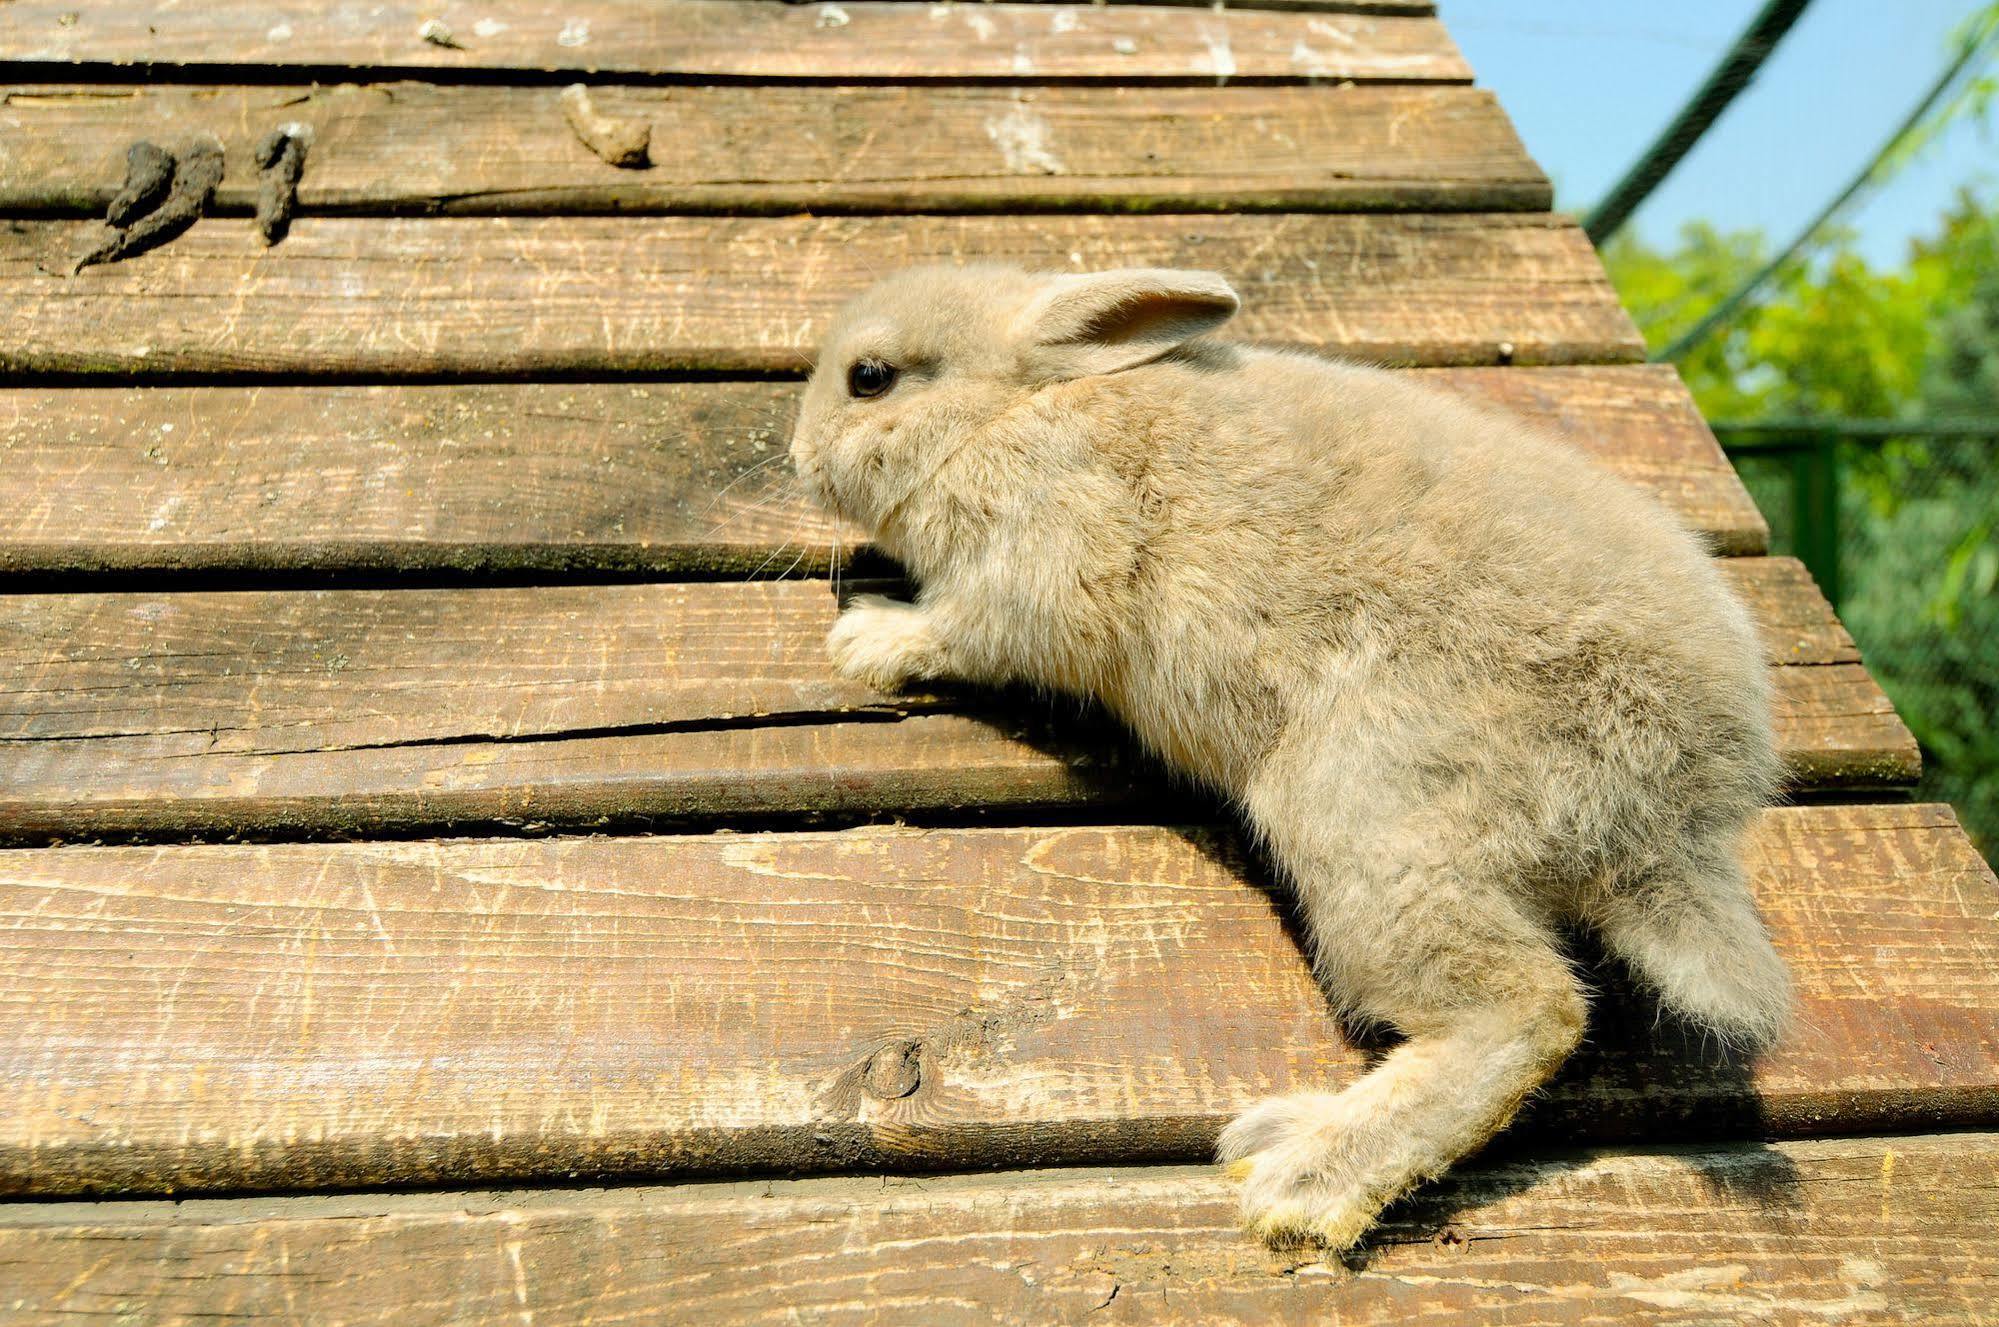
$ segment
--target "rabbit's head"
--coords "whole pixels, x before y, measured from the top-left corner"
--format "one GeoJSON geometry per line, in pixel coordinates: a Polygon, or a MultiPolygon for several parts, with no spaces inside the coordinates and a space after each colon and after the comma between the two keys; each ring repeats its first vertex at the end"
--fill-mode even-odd
{"type": "Polygon", "coordinates": [[[1226,280],[1209,272],[1131,268],[1094,274],[1031,274],[1009,266],[921,267],[890,275],[846,305],[827,335],[803,399],[791,447],[792,460],[808,489],[829,509],[868,528],[890,553],[901,553],[903,520],[913,500],[944,484],[962,501],[977,503],[980,477],[1034,462],[1024,434],[1060,427],[1059,413],[1030,422],[1024,409],[1054,386],[1142,365],[1223,324],[1239,306],[1226,280]]]}

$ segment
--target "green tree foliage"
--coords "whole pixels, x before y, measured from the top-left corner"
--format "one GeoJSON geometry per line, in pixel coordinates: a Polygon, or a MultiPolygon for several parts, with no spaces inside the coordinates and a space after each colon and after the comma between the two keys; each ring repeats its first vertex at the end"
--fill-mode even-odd
{"type": "MultiPolygon", "coordinates": [[[[1952,801],[1989,857],[1999,848],[1999,424],[1993,438],[1896,440],[1842,445],[1842,559],[1848,591],[1840,609],[1873,670],[1925,748],[1924,795],[1952,801]]],[[[1694,349],[1679,368],[1709,418],[1736,420],[1807,417],[1888,419],[1999,418],[1999,215],[1967,193],[1896,270],[1878,271],[1853,251],[1849,235],[1833,234],[1815,260],[1791,266],[1731,325],[1694,349]]],[[[1695,223],[1664,253],[1622,234],[1604,252],[1614,280],[1654,348],[1669,343],[1761,263],[1768,251],[1760,232],[1726,233],[1695,223]]],[[[1741,467],[1783,548],[1791,532],[1782,477],[1772,463],[1743,457],[1741,467]]]]}

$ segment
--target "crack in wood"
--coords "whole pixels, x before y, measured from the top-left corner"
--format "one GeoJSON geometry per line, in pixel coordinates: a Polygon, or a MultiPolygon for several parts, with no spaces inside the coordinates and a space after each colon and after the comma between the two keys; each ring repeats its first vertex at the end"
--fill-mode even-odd
{"type": "MultiPolygon", "coordinates": [[[[250,747],[217,754],[245,757],[308,755],[474,745],[521,745],[676,734],[722,732],[809,726],[833,723],[891,724],[914,716],[925,708],[920,702],[881,703],[837,709],[803,709],[653,722],[570,727],[526,732],[476,731],[372,742],[289,748],[250,747]]],[[[169,758],[199,758],[208,753],[173,753],[169,758]]],[[[101,736],[148,736],[153,734],[114,734],[101,736]]],[[[6,740],[68,740],[51,738],[6,740]]]]}

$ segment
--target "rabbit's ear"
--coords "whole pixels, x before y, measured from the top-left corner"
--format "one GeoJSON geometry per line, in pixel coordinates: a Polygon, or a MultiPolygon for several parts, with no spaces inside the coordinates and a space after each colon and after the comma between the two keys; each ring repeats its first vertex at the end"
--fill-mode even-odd
{"type": "Polygon", "coordinates": [[[1190,339],[1208,333],[1226,322],[1239,308],[1239,298],[1224,278],[1211,272],[1162,269],[1120,269],[1101,273],[1053,276],[1027,306],[1018,325],[1030,367],[1042,378],[1057,380],[1115,372],[1148,362],[1190,339]]]}

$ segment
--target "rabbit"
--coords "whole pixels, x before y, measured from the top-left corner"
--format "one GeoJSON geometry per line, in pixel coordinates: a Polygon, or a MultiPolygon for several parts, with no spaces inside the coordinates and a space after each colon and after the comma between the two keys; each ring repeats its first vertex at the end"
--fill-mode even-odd
{"type": "Polygon", "coordinates": [[[915,268],[883,278],[836,317],[803,393],[790,454],[805,489],[909,569],[914,602],[861,596],[836,618],[827,645],[839,673],[886,691],[937,680],[1020,685],[1097,698],[1166,763],[1228,798],[1295,897],[1317,976],[1349,1026],[1386,1026],[1404,1039],[1345,1090],[1266,1098],[1222,1130],[1218,1157],[1241,1182],[1245,1229],[1275,1244],[1355,1245],[1386,1205],[1486,1143],[1580,1043],[1587,990],[1562,946],[1567,927],[1591,929],[1671,1010],[1748,1051],[1768,1046],[1786,1026],[1790,986],[1739,865],[1739,840],[1777,784],[1765,666],[1752,623],[1697,539],[1650,499],[1526,426],[1400,374],[1297,351],[1206,340],[1238,310],[1239,297],[1220,274],[1151,268],[1047,275],[1001,266],[915,268]]]}

